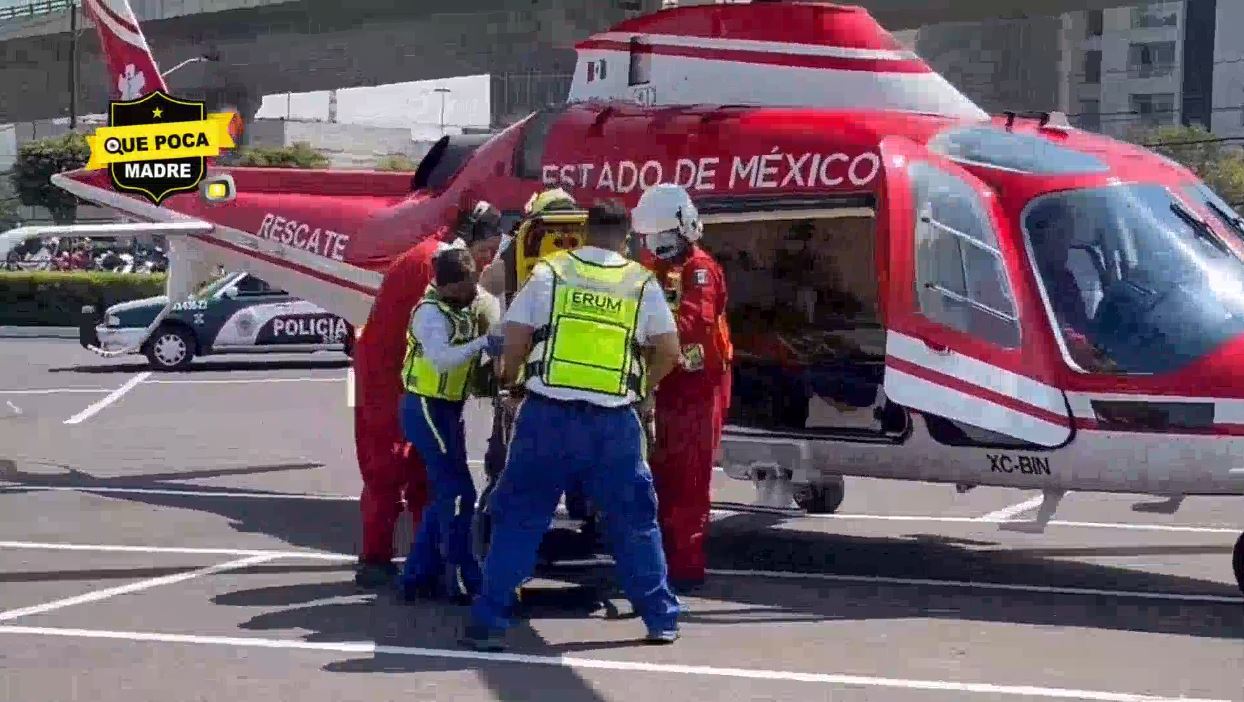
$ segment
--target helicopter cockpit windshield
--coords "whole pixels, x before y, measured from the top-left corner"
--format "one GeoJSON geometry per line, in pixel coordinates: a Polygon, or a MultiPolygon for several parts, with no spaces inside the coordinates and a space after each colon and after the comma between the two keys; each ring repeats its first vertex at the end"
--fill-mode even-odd
{"type": "Polygon", "coordinates": [[[1036,264],[1046,307],[1066,355],[1078,370],[1097,373],[1152,374],[1176,371],[1244,332],[1244,262],[1206,221],[1160,184],[1124,184],[1065,191],[1039,196],[1025,208],[1022,222],[1029,253],[1036,264]]]}

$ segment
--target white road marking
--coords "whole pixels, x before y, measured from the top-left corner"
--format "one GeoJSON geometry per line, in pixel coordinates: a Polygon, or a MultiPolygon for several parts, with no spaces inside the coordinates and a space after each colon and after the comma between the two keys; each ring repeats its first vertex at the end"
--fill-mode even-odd
{"type": "Polygon", "coordinates": [[[148,579],[126,585],[109,588],[28,607],[0,612],[0,621],[7,621],[20,617],[44,613],[75,605],[99,601],[120,595],[137,592],[155,587],[183,582],[194,578],[274,560],[275,556],[251,556],[174,575],[148,579]]]}
{"type": "MultiPolygon", "coordinates": [[[[1189,533],[1216,533],[1238,535],[1244,528],[1240,527],[1218,527],[1128,523],[1105,523],[1051,520],[1048,525],[1075,528],[1092,528],[1189,533]]],[[[980,519],[976,517],[948,517],[917,515],[826,514],[798,514],[796,518],[854,521],[885,521],[980,524],[980,519]]],[[[711,515],[747,514],[754,513],[743,510],[711,509],[711,515]]]]}
{"type": "MultiPolygon", "coordinates": [[[[57,492],[76,492],[108,494],[140,494],[231,499],[275,499],[354,502],[359,500],[358,495],[343,495],[308,493],[269,493],[222,490],[218,491],[165,488],[136,488],[44,485],[32,484],[0,484],[0,492],[35,490],[57,492]]],[[[1050,520],[1049,526],[1177,533],[1223,534],[1236,535],[1244,531],[1244,527],[1216,527],[1192,525],[1175,525],[1128,523],[1104,523],[1050,520]]],[[[982,517],[944,517],[924,515],[821,514],[798,514],[791,516],[796,519],[821,519],[851,521],[883,521],[982,524],[982,517]]],[[[731,509],[711,509],[712,516],[766,513],[731,509]]],[[[479,467],[483,461],[468,461],[472,467],[479,467]]]]}
{"type": "Polygon", "coordinates": [[[167,547],[138,545],[84,544],[7,541],[0,541],[0,548],[38,550],[100,552],[158,554],[203,555],[215,555],[240,557],[291,558],[332,561],[355,561],[358,556],[317,551],[287,551],[219,548],[167,547]]]}
{"type": "Polygon", "coordinates": [[[1043,496],[1037,496],[1032,498],[989,513],[978,518],[977,521],[988,522],[999,522],[1008,520],[1023,513],[1039,507],[1043,500],[1043,496]]]}
{"type": "Polygon", "coordinates": [[[148,382],[153,385],[183,385],[206,384],[254,384],[308,382],[342,382],[342,378],[301,377],[297,378],[250,378],[228,379],[180,380],[169,380],[159,379],[148,382]]]}
{"type": "MultiPolygon", "coordinates": [[[[1011,590],[1055,594],[1087,595],[1179,601],[1235,604],[1244,602],[1244,597],[1195,594],[1072,588],[1039,585],[855,575],[842,575],[826,573],[731,569],[709,569],[710,574],[733,577],[817,580],[900,585],[915,585],[969,589],[1011,590]]],[[[353,555],[314,551],[289,551],[117,545],[103,544],[82,544],[0,541],[0,549],[52,550],[98,552],[241,556],[265,558],[296,558],[330,561],[355,561],[357,557],[353,555]]]]}
{"type": "Polygon", "coordinates": [[[355,379],[353,367],[347,368],[346,379],[347,387],[346,391],[347,395],[347,407],[351,408],[355,407],[355,379]]]}
{"type": "Polygon", "coordinates": [[[235,499],[274,499],[349,502],[358,501],[359,496],[306,493],[269,493],[257,492],[172,489],[70,486],[34,485],[0,485],[0,492],[14,490],[36,490],[56,492],[78,492],[108,494],[162,495],[190,497],[213,497],[235,499]]]}
{"type": "Polygon", "coordinates": [[[1226,700],[1152,696],[1118,692],[960,682],[940,680],[917,680],[822,673],[668,664],[616,660],[506,653],[380,645],[373,642],[318,642],[247,637],[212,636],[2,625],[0,633],[166,643],[211,645],[235,648],[258,648],[304,650],[376,655],[394,655],[550,666],[564,668],[627,671],[711,677],[722,677],[917,690],[929,690],[1055,698],[1096,700],[1104,702],[1230,702],[1226,700]]]}
{"type": "Polygon", "coordinates": [[[714,575],[748,577],[768,577],[778,579],[796,579],[867,583],[871,584],[918,585],[941,587],[1032,592],[1051,594],[1086,595],[1196,602],[1237,604],[1244,603],[1244,597],[1201,594],[1167,593],[1144,591],[1110,590],[1055,586],[930,579],[847,575],[777,571],[720,569],[708,569],[708,573],[714,575]]]}
{"type": "Polygon", "coordinates": [[[11,408],[16,415],[22,415],[23,411],[16,405],[11,401],[6,400],[7,406],[11,408]]]}
{"type": "Polygon", "coordinates": [[[20,389],[0,390],[0,395],[23,395],[68,394],[93,394],[108,393],[112,390],[108,388],[95,388],[80,387],[76,388],[27,389],[20,389]]]}
{"type": "Polygon", "coordinates": [[[144,371],[135,376],[102,399],[88,407],[72,417],[64,421],[64,424],[77,424],[89,418],[119,399],[152,374],[152,371],[144,371]]]}

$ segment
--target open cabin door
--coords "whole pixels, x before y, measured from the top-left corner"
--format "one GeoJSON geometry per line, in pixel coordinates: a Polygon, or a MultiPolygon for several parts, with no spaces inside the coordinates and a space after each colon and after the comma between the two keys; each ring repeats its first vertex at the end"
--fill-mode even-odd
{"type": "Polygon", "coordinates": [[[1014,440],[1051,448],[1062,445],[1071,437],[1072,421],[1063,391],[1009,369],[1023,369],[1023,335],[1011,280],[1017,272],[1008,270],[1006,252],[1016,241],[991,189],[963,168],[905,139],[890,136],[881,142],[884,190],[879,216],[888,234],[883,282],[887,333],[884,389],[889,400],[928,415],[935,415],[1014,440]]]}

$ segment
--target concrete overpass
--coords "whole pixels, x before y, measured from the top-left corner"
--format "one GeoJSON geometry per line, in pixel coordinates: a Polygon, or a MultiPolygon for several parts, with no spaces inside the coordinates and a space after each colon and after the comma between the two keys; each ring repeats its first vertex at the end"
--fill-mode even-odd
{"type": "MultiPolygon", "coordinates": [[[[631,15],[660,8],[660,0],[527,0],[519,10],[506,0],[422,0],[407,3],[373,0],[131,0],[158,61],[164,70],[187,58],[212,52],[219,60],[188,65],[170,77],[170,87],[181,94],[208,99],[209,105],[237,104],[249,117],[264,94],[318,90],[482,73],[565,77],[574,71],[573,42],[631,15]]],[[[29,17],[0,19],[0,123],[44,119],[69,114],[70,13],[61,7],[29,17]]],[[[1135,4],[1135,0],[856,0],[892,30],[911,28],[940,22],[1055,15],[1063,12],[1135,4]]],[[[79,17],[77,113],[104,112],[109,77],[104,74],[94,29],[79,17]]],[[[545,95],[508,96],[504,85],[494,84],[494,119],[506,118],[511,111],[525,112],[542,99],[559,100],[565,95],[565,79],[528,79],[529,90],[545,95]]]]}

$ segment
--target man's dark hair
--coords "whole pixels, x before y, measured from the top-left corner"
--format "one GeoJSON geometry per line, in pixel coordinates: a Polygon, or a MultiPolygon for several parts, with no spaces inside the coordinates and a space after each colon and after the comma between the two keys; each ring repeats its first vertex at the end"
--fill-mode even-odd
{"type": "Polygon", "coordinates": [[[626,207],[616,200],[608,200],[591,207],[588,212],[589,241],[593,243],[599,243],[616,246],[625,240],[629,232],[630,217],[626,207]]]}
{"type": "Polygon", "coordinates": [[[444,250],[436,255],[433,260],[435,285],[449,285],[467,280],[471,273],[475,272],[476,267],[474,259],[469,250],[460,248],[453,248],[444,250]]]}

